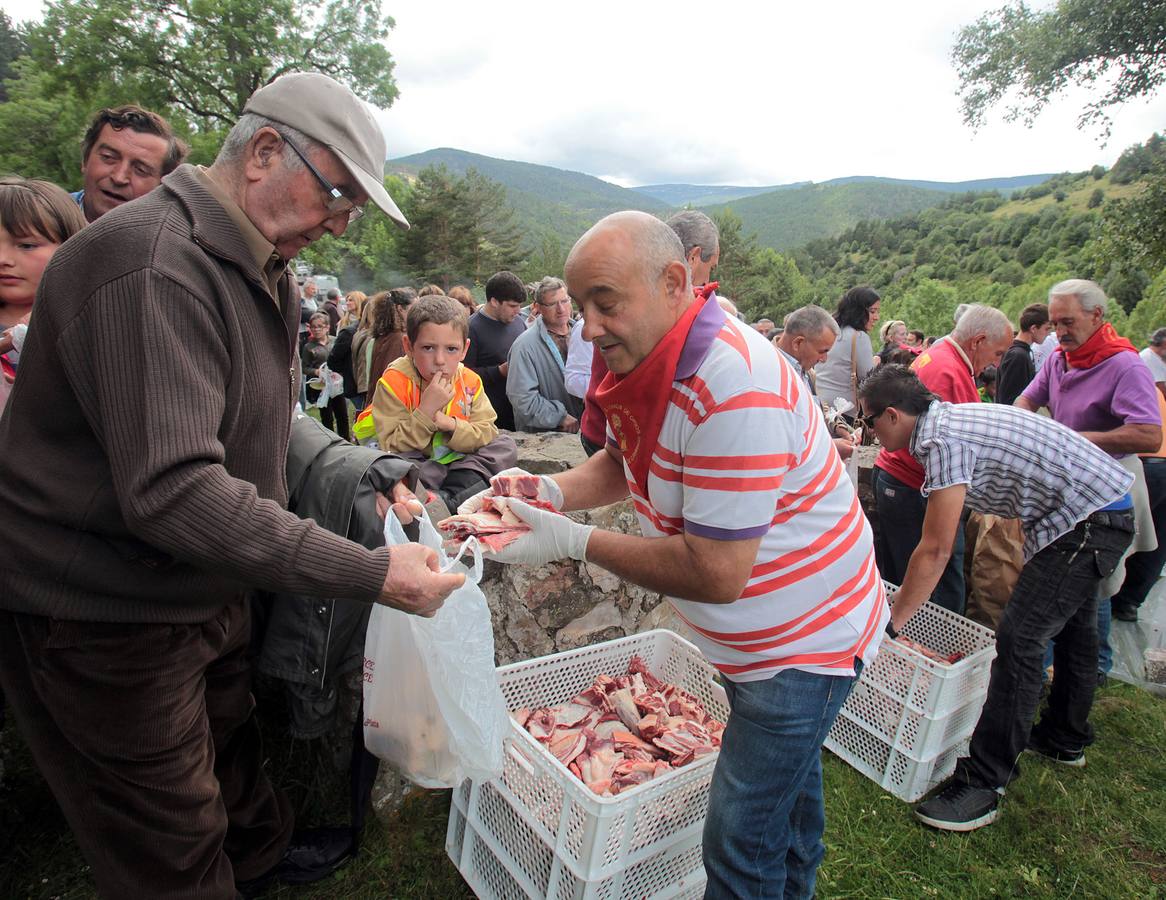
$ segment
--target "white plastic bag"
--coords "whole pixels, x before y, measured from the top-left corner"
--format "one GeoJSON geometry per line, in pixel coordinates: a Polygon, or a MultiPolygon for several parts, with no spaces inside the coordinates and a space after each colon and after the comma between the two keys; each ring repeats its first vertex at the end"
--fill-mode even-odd
{"type": "Polygon", "coordinates": [[[325,363],[320,366],[317,377],[311,381],[320,383],[319,395],[313,405],[318,408],[325,408],[332,398],[343,396],[344,387],[343,382],[343,376],[339,373],[331,371],[325,363]]]}
{"type": "Polygon", "coordinates": [[[1140,686],[1159,696],[1166,697],[1166,685],[1149,680],[1147,676],[1148,663],[1160,654],[1166,646],[1166,574],[1157,580],[1139,610],[1138,621],[1133,624],[1113,619],[1109,640],[1113,655],[1113,668],[1110,675],[1116,679],[1140,686]]]}
{"type": "MultiPolygon", "coordinates": [[[[420,542],[438,552],[443,570],[467,572],[466,584],[450,596],[432,619],[411,615],[380,604],[374,606],[367,628],[364,665],[364,734],[367,750],[396,767],[409,780],[425,788],[455,787],[467,777],[482,781],[499,776],[503,767],[503,741],[509,730],[509,716],[495,674],[493,631],[485,597],[478,585],[482,567],[480,549],[473,545],[474,569],[470,570],[444,553],[440,536],[426,515],[420,520],[420,542]]],[[[407,543],[402,526],[391,513],[386,516],[386,544],[407,543]]]]}

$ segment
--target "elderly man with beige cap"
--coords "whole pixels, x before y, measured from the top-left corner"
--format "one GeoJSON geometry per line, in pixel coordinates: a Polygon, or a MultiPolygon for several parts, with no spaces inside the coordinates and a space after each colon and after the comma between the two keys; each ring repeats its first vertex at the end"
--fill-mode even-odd
{"type": "MultiPolygon", "coordinates": [[[[298,380],[296,336],[300,304],[287,261],[326,232],[340,236],[370,199],[403,228],[408,224],[381,183],[386,141],[367,108],[346,88],[322,74],[291,74],[256,91],[210,169],[181,165],[152,194],[108,212],[55,255],[42,280],[37,326],[25,346],[21,374],[0,425],[0,502],[5,510],[7,548],[0,560],[0,682],[29,747],[70,823],[102,897],[233,898],[265,880],[310,881],[332,871],[348,850],[318,832],[294,838],[291,808],[265,776],[250,690],[247,591],[254,588],[383,604],[430,616],[463,578],[439,573],[433,552],[416,545],[368,551],[286,511],[285,457],[298,380]]],[[[400,484],[393,490],[394,511],[404,520],[416,501],[400,484]]]]}

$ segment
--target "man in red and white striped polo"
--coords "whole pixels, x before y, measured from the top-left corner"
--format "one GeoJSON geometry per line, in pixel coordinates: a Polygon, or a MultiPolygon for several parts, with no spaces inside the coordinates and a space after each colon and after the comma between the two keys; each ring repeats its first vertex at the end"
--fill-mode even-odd
{"type": "Polygon", "coordinates": [[[665,594],[692,629],[703,651],[723,675],[732,709],[715,772],[704,839],[707,897],[813,896],[816,869],[824,853],[820,747],[857,673],[875,654],[889,615],[874,559],[872,533],[805,380],[756,331],[730,317],[704,292],[694,292],[682,245],[671,228],[645,213],[627,212],[607,216],[583,236],[570,253],[565,272],[570,294],[584,311],[584,338],[596,343],[610,371],[596,394],[608,422],[607,447],[573,471],[542,479],[544,495],[563,511],[590,508],[632,497],[643,537],[595,529],[516,502],[511,505],[533,530],[493,557],[504,562],[539,564],[565,557],[589,560],[633,582],[665,594]]]}

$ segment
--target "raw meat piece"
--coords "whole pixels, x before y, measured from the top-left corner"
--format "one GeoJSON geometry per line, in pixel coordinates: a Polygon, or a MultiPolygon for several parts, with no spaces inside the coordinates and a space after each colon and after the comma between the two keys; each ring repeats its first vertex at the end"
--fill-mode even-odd
{"type": "Polygon", "coordinates": [[[527,708],[521,708],[510,713],[511,716],[520,727],[525,727],[530,717],[531,711],[527,708]]]}
{"type": "Polygon", "coordinates": [[[525,728],[537,739],[544,741],[549,739],[555,727],[554,710],[545,707],[536,710],[530,714],[525,728]]]}
{"type": "Polygon", "coordinates": [[[616,677],[598,674],[590,685],[568,701],[556,707],[517,711],[512,715],[557,758],[595,793],[610,796],[713,753],[720,745],[724,724],[710,716],[696,697],[675,685],[655,679],[639,657],[632,657],[626,674],[616,677]]]}
{"type": "Polygon", "coordinates": [[[491,488],[494,495],[501,496],[515,496],[530,499],[537,498],[540,481],[539,476],[526,474],[516,475],[499,475],[491,479],[491,488]]]}
{"type": "Polygon", "coordinates": [[[571,762],[583,752],[587,744],[587,738],[582,729],[556,729],[547,745],[548,750],[565,765],[571,762]]]}
{"type": "Polygon", "coordinates": [[[621,688],[608,695],[611,708],[625,725],[634,730],[638,729],[641,718],[637,710],[635,701],[631,691],[627,688],[621,688]]]}
{"type": "Polygon", "coordinates": [[[902,635],[900,635],[894,639],[901,644],[919,653],[927,658],[940,663],[950,665],[960,661],[966,655],[958,650],[946,656],[942,655],[936,651],[929,648],[902,635]]]}
{"type": "Polygon", "coordinates": [[[649,690],[656,691],[663,689],[666,685],[650,673],[641,657],[637,656],[633,656],[629,661],[628,670],[629,674],[635,675],[639,675],[649,690]]]}
{"type": "Polygon", "coordinates": [[[557,726],[567,728],[577,726],[593,717],[598,720],[600,711],[597,707],[572,701],[563,706],[554,708],[554,717],[557,726]]]}
{"type": "MultiPolygon", "coordinates": [[[[483,496],[481,509],[473,513],[453,515],[437,523],[437,528],[445,535],[447,542],[461,543],[470,537],[476,537],[489,552],[497,552],[523,534],[530,531],[530,527],[510,510],[508,498],[488,493],[483,496]]],[[[553,505],[536,497],[521,497],[529,505],[562,515],[553,505]]]]}

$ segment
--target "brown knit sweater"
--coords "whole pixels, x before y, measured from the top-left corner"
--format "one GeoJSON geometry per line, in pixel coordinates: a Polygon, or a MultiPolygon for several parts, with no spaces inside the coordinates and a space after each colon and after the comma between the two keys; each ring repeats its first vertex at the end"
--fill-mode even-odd
{"type": "Polygon", "coordinates": [[[113,210],[63,245],[45,270],[16,385],[0,425],[0,608],[67,619],[118,622],[203,622],[247,587],[370,601],[377,596],[387,570],[388,551],[368,551],[286,511],[285,461],[292,409],[298,394],[296,352],[299,303],[287,274],[279,282],[279,307],[273,304],[259,267],[224,209],[183,165],[148,196],[113,210]]]}

